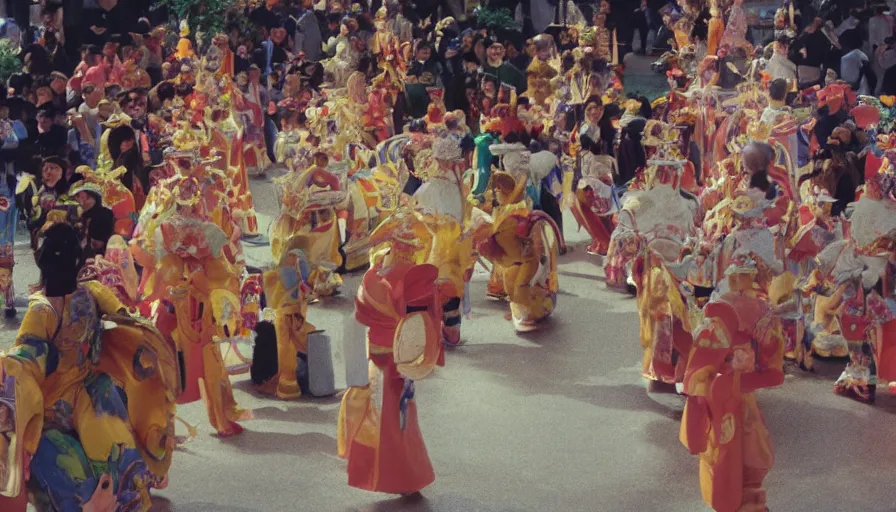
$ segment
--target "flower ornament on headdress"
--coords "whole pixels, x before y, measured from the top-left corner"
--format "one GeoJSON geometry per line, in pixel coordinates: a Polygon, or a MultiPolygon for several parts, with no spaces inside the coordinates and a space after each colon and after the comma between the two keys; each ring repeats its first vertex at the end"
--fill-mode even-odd
{"type": "Polygon", "coordinates": [[[735,216],[741,219],[758,219],[762,217],[764,208],[763,205],[764,194],[760,194],[752,190],[737,192],[732,203],[731,209],[735,216]]]}
{"type": "Polygon", "coordinates": [[[464,161],[463,151],[461,147],[461,138],[451,133],[443,132],[435,137],[432,143],[432,150],[433,158],[446,162],[455,163],[464,161]]]}
{"type": "Polygon", "coordinates": [[[749,140],[757,142],[768,142],[772,131],[772,126],[768,123],[764,123],[757,119],[757,120],[750,121],[747,127],[747,136],[749,140]]]}
{"type": "Polygon", "coordinates": [[[588,47],[593,46],[597,43],[597,35],[596,31],[594,27],[587,27],[579,34],[578,41],[579,45],[588,47]]]}
{"type": "Polygon", "coordinates": [[[229,241],[224,231],[212,222],[180,215],[176,215],[160,224],[160,229],[155,232],[157,238],[155,246],[158,252],[159,260],[168,254],[175,254],[181,257],[204,261],[217,258],[221,255],[223,248],[229,241]]]}
{"type": "Polygon", "coordinates": [[[651,158],[647,160],[647,180],[652,189],[657,184],[668,185],[675,189],[679,188],[684,167],[684,161],[681,157],[677,147],[675,143],[668,142],[659,145],[651,158]]]}

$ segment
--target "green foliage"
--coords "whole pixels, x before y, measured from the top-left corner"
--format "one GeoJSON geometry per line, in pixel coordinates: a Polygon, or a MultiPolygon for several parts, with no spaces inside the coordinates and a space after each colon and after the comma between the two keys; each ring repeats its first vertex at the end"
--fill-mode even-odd
{"type": "Polygon", "coordinates": [[[216,34],[224,31],[228,12],[242,4],[239,0],[161,0],[160,5],[168,7],[171,19],[188,21],[192,37],[201,32],[206,41],[210,40],[216,34]]]}
{"type": "Polygon", "coordinates": [[[2,39],[0,42],[0,81],[4,82],[14,73],[21,71],[22,64],[18,57],[20,49],[9,39],[2,39]]]}
{"type": "Polygon", "coordinates": [[[510,10],[505,8],[491,9],[487,7],[479,7],[477,18],[478,25],[492,30],[513,29],[517,28],[517,24],[510,10]]]}

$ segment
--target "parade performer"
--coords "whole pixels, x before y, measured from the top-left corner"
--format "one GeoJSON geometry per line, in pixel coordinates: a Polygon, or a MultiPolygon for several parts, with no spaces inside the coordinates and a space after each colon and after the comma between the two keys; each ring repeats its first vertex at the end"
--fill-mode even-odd
{"type": "Polygon", "coordinates": [[[264,133],[266,121],[267,99],[266,89],[261,85],[261,70],[256,66],[251,66],[247,74],[248,80],[243,90],[233,89],[233,99],[235,110],[242,120],[244,128],[242,140],[243,145],[242,156],[242,162],[248,175],[259,175],[265,171],[270,162],[265,146],[264,133]]]}
{"type": "Polygon", "coordinates": [[[165,341],[156,329],[144,321],[122,314],[124,307],[109,290],[95,282],[77,284],[77,274],[82,250],[74,227],[58,222],[43,233],[37,261],[42,275],[43,290],[33,297],[12,350],[0,356],[0,377],[3,383],[1,405],[14,408],[11,433],[15,443],[0,446],[0,459],[12,474],[0,488],[0,506],[7,512],[25,511],[26,483],[33,491],[36,506],[57,510],[149,510],[151,489],[165,487],[174,447],[174,403],[180,392],[181,375],[174,346],[165,341]]]}
{"type": "Polygon", "coordinates": [[[335,174],[329,171],[327,155],[319,154],[313,164],[302,172],[291,172],[275,180],[280,188],[282,212],[271,224],[271,247],[274,261],[280,262],[290,247],[301,249],[311,266],[311,274],[308,280],[315,296],[322,297],[334,295],[342,283],[341,277],[334,272],[340,265],[343,259],[340,253],[341,237],[338,219],[339,212],[347,197],[344,185],[335,174]]]}
{"type": "MultiPolygon", "coordinates": [[[[19,212],[16,202],[16,181],[15,176],[12,172],[13,162],[4,160],[4,155],[0,154],[0,209],[0,300],[6,316],[10,317],[16,315],[15,304],[15,291],[12,277],[15,263],[14,250],[14,241],[19,212]]],[[[7,150],[13,139],[18,146],[18,140],[12,132],[11,126],[0,120],[0,142],[3,150],[7,150]],[[9,132],[3,133],[8,128],[9,132]]]]}
{"type": "MultiPolygon", "coordinates": [[[[787,243],[787,263],[790,270],[795,275],[808,277],[816,267],[815,259],[825,247],[844,237],[843,226],[839,218],[831,217],[831,209],[835,199],[830,196],[826,190],[814,188],[799,209],[798,228],[787,243]]],[[[788,342],[784,356],[790,360],[795,360],[806,369],[812,369],[812,344],[806,344],[804,315],[808,314],[810,319],[814,311],[815,293],[804,293],[801,287],[796,286],[792,298],[800,311],[791,311],[791,317],[794,322],[792,336],[787,336],[788,342]],[[804,314],[794,314],[800,312],[804,314]]],[[[782,319],[782,323],[787,332],[789,322],[782,319]]],[[[822,330],[820,326],[816,331],[822,330]]]]}
{"type": "Polygon", "coordinates": [[[421,248],[412,227],[399,225],[395,229],[378,231],[378,236],[370,241],[375,245],[388,241],[390,245],[388,252],[377,259],[365,274],[355,301],[357,321],[368,327],[369,384],[363,387],[352,387],[345,393],[340,411],[338,429],[338,454],[348,460],[348,481],[351,486],[369,491],[399,494],[414,494],[431,484],[435,478],[418,423],[415,397],[415,381],[425,378],[437,364],[441,351],[439,328],[441,321],[441,300],[436,282],[440,271],[433,265],[415,263],[415,253],[421,248]]]}
{"type": "Polygon", "coordinates": [[[118,179],[128,171],[123,167],[119,167],[113,170],[106,171],[100,170],[93,170],[86,166],[79,166],[76,170],[76,174],[80,175],[84,180],[73,184],[69,194],[76,198],[80,193],[97,194],[103,204],[113,211],[114,233],[126,239],[131,237],[135,227],[137,218],[135,199],[131,191],[118,179]]]}
{"type": "Polygon", "coordinates": [[[631,278],[637,289],[641,344],[644,351],[642,375],[648,379],[652,391],[672,391],[673,384],[681,382],[691,345],[690,326],[686,305],[679,288],[680,282],[667,266],[677,265],[689,238],[696,234],[698,209],[695,202],[681,196],[679,186],[683,162],[674,150],[661,147],[647,165],[645,190],[629,192],[623,197],[618,226],[613,233],[612,253],[607,262],[620,258],[631,263],[631,278]]]}
{"type": "Polygon", "coordinates": [[[706,305],[703,312],[704,320],[694,331],[694,344],[688,362],[684,380],[684,391],[687,401],[681,428],[681,441],[692,454],[699,455],[700,483],[703,500],[718,512],[766,512],[766,496],[762,483],[773,463],[774,457],[769,433],[755,398],[755,390],[781,385],[784,381],[783,364],[784,347],[779,322],[762,293],[756,289],[757,268],[754,254],[744,250],[726,269],[728,291],[706,305]]]}
{"type": "Polygon", "coordinates": [[[582,150],[580,155],[581,177],[578,182],[572,209],[573,214],[580,226],[584,227],[593,240],[586,250],[590,254],[606,256],[610,245],[611,233],[614,228],[613,217],[619,210],[619,200],[618,193],[614,186],[614,181],[618,173],[616,159],[607,155],[601,155],[596,152],[597,145],[593,145],[586,150],[582,150]]]}
{"type": "Polygon", "coordinates": [[[231,87],[215,92],[216,104],[209,108],[211,112],[205,118],[209,140],[209,157],[216,156],[221,159],[219,166],[229,177],[232,185],[227,192],[228,199],[233,206],[233,212],[243,236],[252,236],[258,233],[258,223],[248,179],[248,174],[242,151],[245,129],[236,122],[233,115],[232,98],[235,93],[231,87]]]}
{"type": "Polygon", "coordinates": [[[36,249],[40,231],[46,223],[51,212],[57,211],[74,223],[77,218],[77,203],[69,198],[70,184],[66,176],[67,162],[57,157],[49,157],[44,160],[41,167],[41,185],[38,190],[34,177],[26,174],[17,186],[16,195],[23,196],[29,204],[27,225],[31,235],[31,243],[32,249],[36,249]]]}
{"type": "Polygon", "coordinates": [[[461,237],[464,225],[469,216],[465,190],[461,178],[466,166],[465,150],[474,144],[469,137],[461,139],[457,134],[443,133],[435,136],[431,150],[424,150],[424,154],[431,153],[432,164],[424,167],[423,158],[418,158],[421,164],[415,165],[416,175],[425,181],[413,196],[430,213],[428,217],[433,241],[427,262],[436,265],[440,271],[440,282],[451,282],[450,290],[445,290],[443,342],[454,347],[460,343],[461,306],[467,286],[467,273],[472,271],[472,239],[461,237]]]}
{"type": "Polygon", "coordinates": [[[86,261],[79,274],[79,282],[96,280],[113,292],[115,295],[130,312],[136,312],[140,299],[138,291],[139,285],[139,278],[127,243],[120,235],[113,235],[106,244],[104,252],[96,255],[86,261]]]}
{"type": "Polygon", "coordinates": [[[238,434],[243,430],[237,421],[251,419],[251,412],[240,409],[234,398],[219,346],[241,332],[239,298],[241,273],[227,257],[227,249],[232,240],[213,219],[214,211],[223,207],[216,201],[221,197],[214,188],[219,182],[209,179],[198,166],[187,170],[196,174],[179,175],[165,181],[156,189],[159,198],[148,203],[148,209],[143,210],[131,247],[134,258],[144,269],[141,290],[144,296],[142,310],[147,317],[153,312],[158,326],[180,346],[185,360],[186,389],[179,403],[188,403],[204,398],[210,421],[220,437],[238,434]]]}
{"type": "Polygon", "coordinates": [[[430,158],[417,158],[421,165],[415,165],[415,174],[425,182],[414,192],[414,196],[420,204],[437,213],[450,216],[459,222],[464,222],[465,218],[466,202],[461,178],[464,173],[466,161],[464,150],[472,147],[472,141],[449,133],[443,133],[435,136],[432,142],[432,150],[426,150],[430,158]]]}
{"type": "MultiPolygon", "coordinates": [[[[265,272],[264,277],[264,290],[269,306],[274,311],[274,324],[277,341],[275,354],[271,354],[270,361],[253,359],[253,364],[260,363],[263,368],[277,369],[275,373],[269,376],[264,383],[257,385],[259,390],[282,399],[292,399],[300,397],[302,393],[297,378],[298,360],[296,354],[307,356],[308,349],[307,342],[308,335],[316,329],[307,320],[307,307],[312,290],[308,283],[308,279],[311,273],[309,262],[301,250],[292,248],[284,252],[276,268],[265,272]]],[[[253,372],[253,379],[257,379],[257,374],[253,372]]]]}
{"type": "Polygon", "coordinates": [[[816,302],[816,320],[826,320],[828,332],[845,340],[849,350],[850,362],[835,384],[834,392],[868,403],[874,403],[878,379],[891,382],[895,379],[892,354],[892,330],[896,324],[890,282],[892,271],[894,221],[893,180],[894,171],[890,162],[885,157],[878,171],[868,176],[862,197],[855,205],[855,209],[850,219],[847,239],[828,245],[817,257],[817,268],[807,285],[826,300],[816,302]]]}
{"type": "Polygon", "coordinates": [[[523,192],[526,181],[524,176],[518,180],[508,172],[499,171],[492,177],[496,200],[499,205],[495,210],[490,235],[478,244],[479,253],[494,264],[492,277],[488,285],[489,295],[495,297],[506,297],[510,302],[510,318],[517,332],[525,332],[537,329],[537,324],[549,316],[556,306],[558,289],[557,262],[562,241],[559,229],[551,218],[542,212],[531,210],[524,201],[523,192]]]}

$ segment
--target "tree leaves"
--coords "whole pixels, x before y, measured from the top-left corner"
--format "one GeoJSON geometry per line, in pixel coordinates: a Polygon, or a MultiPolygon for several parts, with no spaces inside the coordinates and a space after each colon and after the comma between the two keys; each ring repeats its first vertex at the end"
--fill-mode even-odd
{"type": "Polygon", "coordinates": [[[2,39],[0,42],[0,82],[5,82],[14,73],[21,71],[22,67],[22,63],[18,57],[20,49],[11,39],[2,39]]]}
{"type": "Polygon", "coordinates": [[[160,5],[167,7],[170,11],[171,17],[180,20],[187,20],[192,34],[202,33],[204,38],[209,40],[217,34],[224,31],[228,13],[242,5],[238,0],[160,0],[160,5]]]}

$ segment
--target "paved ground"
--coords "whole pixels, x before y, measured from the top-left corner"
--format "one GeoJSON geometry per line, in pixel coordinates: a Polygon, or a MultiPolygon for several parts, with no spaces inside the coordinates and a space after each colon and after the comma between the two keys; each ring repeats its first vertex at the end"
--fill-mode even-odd
{"type": "MultiPolygon", "coordinates": [[[[485,277],[477,276],[472,286],[473,318],[463,324],[466,345],[448,354],[447,366],[417,386],[420,421],[438,479],[419,500],[409,501],[353,490],[346,485],[345,464],[335,456],[338,399],[281,401],[255,396],[244,379],[233,379],[237,397],[243,406],[254,408],[257,418],[242,436],[224,441],[212,437],[201,403],[182,407],[179,415],[200,427],[200,434],[175,455],[169,488],[157,495],[154,512],[343,512],[595,512],[696,512],[706,510],[699,496],[696,460],[678,442],[680,403],[649,396],[639,375],[640,352],[635,301],[605,288],[598,260],[584,254],[584,233],[577,233],[572,218],[566,218],[566,233],[576,250],[562,259],[560,306],[541,332],[518,337],[503,316],[507,306],[485,300],[485,277]]],[[[877,407],[864,406],[831,394],[831,382],[843,363],[823,364],[818,375],[794,374],[778,389],[760,392],[760,401],[776,446],[777,462],[766,481],[771,510],[791,512],[896,512],[892,476],[896,467],[896,399],[883,395],[877,407]]],[[[308,317],[339,343],[358,281],[358,275],[348,278],[343,296],[312,307],[308,317]]],[[[272,214],[277,207],[267,181],[254,181],[255,200],[262,214],[272,214]]],[[[23,248],[15,280],[20,289],[37,278],[23,248]]],[[[0,346],[11,342],[15,323],[0,331],[0,346]]],[[[267,248],[249,249],[255,261],[263,261],[267,248]]]]}

